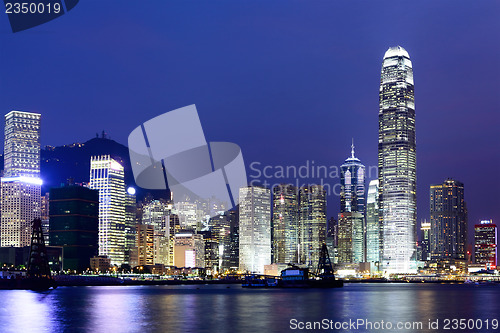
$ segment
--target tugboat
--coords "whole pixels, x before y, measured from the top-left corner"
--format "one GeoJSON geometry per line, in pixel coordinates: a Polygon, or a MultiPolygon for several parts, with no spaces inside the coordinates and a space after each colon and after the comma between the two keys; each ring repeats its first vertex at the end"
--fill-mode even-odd
{"type": "Polygon", "coordinates": [[[303,268],[290,264],[290,267],[281,271],[281,278],[272,278],[263,276],[259,277],[254,275],[249,276],[241,286],[245,288],[330,288],[336,288],[343,287],[343,281],[335,278],[332,265],[328,253],[326,244],[323,244],[320,254],[320,257],[316,273],[311,273],[308,268],[303,268]]]}
{"type": "Polygon", "coordinates": [[[47,252],[45,247],[41,221],[39,218],[32,221],[32,232],[30,252],[27,273],[25,277],[18,276],[18,278],[8,279],[0,279],[0,289],[24,289],[40,291],[58,287],[57,284],[51,276],[50,268],[48,264],[47,252]]]}
{"type": "Polygon", "coordinates": [[[303,268],[293,265],[281,272],[281,279],[279,282],[278,286],[284,288],[336,288],[343,287],[343,281],[335,278],[332,265],[327,250],[326,244],[323,244],[320,254],[320,257],[316,273],[309,272],[308,268],[303,268]],[[314,277],[310,277],[311,274],[314,277]]]}

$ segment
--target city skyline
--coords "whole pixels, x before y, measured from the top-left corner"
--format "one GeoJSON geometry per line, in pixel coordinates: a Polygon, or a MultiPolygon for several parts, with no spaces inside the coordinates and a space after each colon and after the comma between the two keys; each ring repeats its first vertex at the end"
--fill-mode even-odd
{"type": "MultiPolygon", "coordinates": [[[[340,112],[335,108],[327,108],[329,99],[324,97],[318,98],[312,108],[311,112],[307,112],[307,119],[306,124],[312,120],[312,124],[315,125],[312,130],[307,131],[302,129],[301,133],[308,133],[302,137],[298,143],[292,136],[287,136],[285,140],[281,140],[279,148],[269,152],[265,149],[260,150],[258,155],[255,153],[256,147],[263,143],[263,138],[272,138],[272,131],[261,131],[266,135],[252,136],[239,136],[241,139],[243,150],[253,152],[253,159],[247,160],[247,165],[256,161],[264,163],[263,165],[277,165],[282,164],[290,166],[299,166],[304,160],[314,162],[320,165],[336,165],[340,164],[337,154],[337,145],[343,141],[345,137],[344,129],[347,128],[355,133],[350,136],[355,138],[357,142],[363,142],[357,146],[362,150],[359,156],[363,161],[368,161],[367,166],[369,172],[371,166],[375,165],[369,156],[373,156],[374,150],[366,148],[373,145],[373,137],[366,134],[373,130],[375,124],[371,116],[375,113],[374,108],[364,108],[363,112],[358,114],[357,120],[353,122],[349,112],[340,112]],[[315,140],[316,136],[321,137],[319,133],[323,123],[330,119],[333,120],[331,127],[335,129],[335,137],[331,137],[330,141],[319,140],[315,140]],[[363,128],[371,128],[367,131],[360,131],[360,125],[363,128]],[[325,110],[319,110],[318,106],[326,106],[325,110]],[[335,126],[337,121],[345,126],[335,126]],[[369,138],[370,144],[366,144],[369,138]],[[330,162],[335,159],[337,162],[330,162]],[[290,151],[291,147],[293,147],[293,151],[290,151]],[[326,144],[321,144],[321,142],[325,142],[326,144]],[[314,143],[320,142],[318,145],[314,143]],[[277,158],[280,162],[276,162],[277,158]]],[[[431,50],[431,48],[417,43],[415,48],[415,39],[409,38],[403,34],[395,38],[389,43],[379,43],[381,42],[374,43],[376,39],[370,42],[372,48],[364,48],[370,51],[365,55],[357,55],[358,59],[360,57],[369,60],[365,62],[360,62],[360,69],[353,67],[351,57],[345,57],[346,67],[352,69],[351,77],[358,79],[368,77],[368,72],[371,78],[373,69],[372,65],[376,56],[370,52],[374,52],[379,48],[381,44],[385,44],[384,47],[401,44],[408,49],[412,55],[415,54],[419,61],[415,67],[417,82],[419,82],[419,77],[428,77],[433,67],[434,63],[422,55],[423,50],[431,50]],[[368,63],[370,66],[368,70],[368,63]]],[[[433,114],[433,121],[419,122],[419,117],[423,117],[428,120],[429,110],[425,105],[429,99],[432,99],[434,95],[428,92],[421,97],[418,97],[418,93],[419,89],[428,90],[430,83],[424,79],[424,83],[417,84],[417,104],[423,102],[422,113],[418,112],[415,119],[418,124],[416,131],[419,142],[419,156],[421,156],[420,150],[422,138],[424,142],[430,138],[436,137],[437,133],[446,133],[447,136],[453,135],[457,130],[455,127],[443,127],[440,132],[432,133],[424,128],[430,124],[433,124],[437,116],[443,111],[439,110],[433,114]],[[424,135],[419,135],[422,127],[424,135]]],[[[442,173],[446,173],[446,176],[429,182],[424,182],[423,187],[419,176],[419,189],[426,188],[431,184],[435,184],[445,178],[452,178],[459,179],[468,185],[468,189],[476,187],[476,191],[472,192],[467,191],[467,193],[479,193],[477,187],[480,183],[476,181],[470,181],[470,178],[477,177],[477,173],[472,172],[466,166],[467,156],[473,156],[478,150],[479,146],[482,150],[486,145],[478,145],[474,146],[475,149],[467,153],[464,145],[461,145],[460,153],[454,156],[460,156],[464,154],[465,158],[460,160],[460,167],[451,166],[442,173]],[[462,173],[466,176],[454,175],[450,174],[451,170],[455,173],[462,173]]],[[[419,190],[417,195],[420,209],[416,209],[415,204],[415,196],[409,199],[409,204],[404,207],[411,208],[406,210],[409,215],[410,225],[408,226],[416,231],[418,224],[416,221],[429,216],[427,208],[421,209],[428,205],[428,199],[425,191],[419,190]],[[416,217],[417,211],[419,219],[416,217]]],[[[496,221],[497,216],[495,215],[496,211],[492,208],[490,213],[488,209],[483,207],[493,207],[490,202],[488,206],[488,201],[495,201],[495,197],[490,195],[485,195],[483,200],[474,202],[476,200],[474,195],[469,206],[471,214],[471,221],[478,221],[485,218],[491,218],[496,221]]],[[[245,114],[250,114],[252,117],[260,114],[259,108],[254,108],[251,113],[245,112],[239,112],[234,121],[231,122],[232,126],[224,126],[221,130],[214,132],[221,136],[230,137],[235,134],[234,130],[240,128],[242,122],[247,127],[251,127],[257,124],[254,120],[245,118],[245,114]]],[[[410,147],[411,155],[408,161],[414,166],[408,169],[412,176],[410,193],[414,196],[416,183],[415,178],[417,172],[424,166],[424,169],[429,167],[429,163],[422,164],[419,158],[419,168],[415,171],[416,162],[415,161],[415,150],[410,147]]],[[[445,149],[440,151],[443,161],[432,164],[433,168],[432,172],[428,171],[424,173],[424,179],[435,178],[435,174],[441,174],[438,172],[440,163],[445,163],[444,158],[458,143],[453,142],[453,145],[447,145],[445,149]]],[[[337,211],[338,201],[336,195],[329,195],[328,200],[329,202],[328,207],[327,216],[336,216],[337,212],[342,212],[342,206],[337,211]]],[[[83,133],[81,128],[86,126],[58,126],[58,131],[49,130],[44,132],[43,139],[46,134],[53,137],[55,132],[62,134],[68,127],[73,129],[72,133],[83,133]]],[[[448,50],[444,48],[440,50],[432,49],[434,56],[439,57],[445,52],[448,60],[452,60],[457,57],[461,57],[462,53],[452,52],[452,48],[448,50]]],[[[358,91],[360,92],[360,97],[369,91],[375,91],[373,82],[369,80],[360,80],[358,91]]],[[[283,85],[284,90],[283,94],[277,95],[268,100],[274,103],[289,98],[293,100],[293,96],[288,93],[290,86],[281,81],[283,85]]],[[[201,120],[206,120],[209,127],[213,125],[213,121],[223,114],[224,110],[215,110],[211,107],[209,112],[204,115],[209,117],[201,120]]],[[[273,114],[282,114],[283,108],[275,108],[273,113],[266,113],[267,117],[259,119],[259,124],[263,124],[264,128],[273,122],[273,114]]],[[[101,113],[102,118],[99,118],[99,124],[108,123],[113,126],[117,124],[127,125],[128,121],[117,117],[113,117],[113,122],[106,122],[107,113],[101,113]]],[[[485,136],[490,135],[490,131],[482,131],[480,135],[473,135],[473,132],[468,132],[466,137],[470,141],[476,141],[484,138],[485,136]]],[[[290,116],[279,118],[292,129],[294,128],[295,120],[299,118],[292,112],[290,116]]],[[[349,87],[349,80],[345,80],[345,72],[340,71],[337,73],[332,73],[331,77],[339,79],[349,87]]],[[[330,85],[333,90],[333,95],[338,97],[339,91],[346,91],[344,87],[337,85],[330,85]]],[[[333,57],[326,68],[334,68],[338,66],[339,62],[333,57]]],[[[37,112],[38,105],[34,103],[34,108],[24,108],[15,106],[14,109],[20,109],[37,112]]],[[[433,140],[432,145],[438,147],[445,144],[446,140],[433,140]]],[[[353,104],[359,103],[357,98],[356,100],[343,104],[349,106],[346,110],[351,110],[353,104]]],[[[310,183],[315,184],[314,179],[301,179],[302,182],[308,184],[310,183]]],[[[282,17],[284,19],[290,18],[293,12],[285,12],[282,17]]],[[[319,92],[321,91],[328,81],[325,81],[317,86],[319,92]]],[[[308,26],[311,32],[318,27],[310,22],[308,26]]],[[[328,36],[324,35],[319,35],[317,40],[328,40],[328,36]]],[[[48,110],[40,113],[44,115],[52,116],[52,110],[48,110]]],[[[368,172],[368,176],[366,180],[369,181],[374,180],[374,175],[368,172]]],[[[439,69],[450,74],[450,69],[444,66],[439,69]]],[[[272,141],[266,141],[265,147],[273,147],[272,141]]],[[[455,118],[446,118],[446,125],[450,124],[455,118]]],[[[58,122],[51,119],[50,126],[57,126],[58,122]]],[[[24,35],[25,40],[30,40],[30,33],[28,32],[24,35]]],[[[72,112],[67,115],[73,117],[78,117],[78,113],[72,112]]],[[[495,163],[485,164],[487,168],[495,167],[495,163]]],[[[490,67],[487,73],[491,73],[495,71],[495,67],[490,67]]],[[[11,77],[9,82],[15,86],[15,78],[11,77]]],[[[424,162],[429,157],[428,151],[423,156],[424,162]]],[[[335,183],[342,181],[340,176],[332,181],[335,183]]],[[[465,67],[457,66],[453,70],[464,70],[465,67]]],[[[451,81],[446,77],[444,77],[443,83],[448,83],[451,81]]],[[[166,33],[168,36],[168,30],[161,30],[160,28],[159,33],[166,33]]],[[[303,87],[310,87],[309,81],[304,83],[303,87]]],[[[114,113],[116,108],[108,108],[109,112],[114,113]]],[[[343,42],[354,47],[361,47],[344,41],[343,42]]],[[[73,103],[72,99],[62,99],[69,103],[73,103]]],[[[384,189],[383,179],[381,179],[381,184],[380,189],[384,189]]],[[[407,232],[408,238],[416,232],[407,232]]],[[[410,240],[402,243],[412,244],[414,242],[410,240]]],[[[121,105],[120,102],[125,100],[117,100],[117,106],[121,105]]],[[[54,41],[49,38],[45,40],[49,43],[54,41]]],[[[197,98],[198,94],[194,93],[192,98],[197,98]]],[[[98,122],[92,122],[88,125],[96,125],[98,122]]],[[[9,83],[6,91],[12,88],[9,83]]],[[[469,223],[469,229],[472,229],[472,223],[469,223]]],[[[382,197],[382,204],[387,201],[382,197]]],[[[315,53],[307,53],[309,57],[315,53]]],[[[7,166],[9,160],[6,155],[7,166]]],[[[383,172],[382,168],[378,168],[380,172],[383,172]]],[[[133,116],[128,118],[135,118],[135,112],[133,116]]],[[[495,187],[489,186],[488,190],[495,187]]],[[[479,6],[474,10],[480,10],[479,6]]],[[[147,110],[143,114],[149,114],[147,110]]],[[[494,140],[490,140],[488,143],[494,142],[494,140]]],[[[494,152],[494,146],[490,150],[494,152]]],[[[280,182],[286,182],[286,180],[280,180],[280,182]]],[[[471,236],[468,241],[472,242],[471,236]]],[[[377,58],[380,59],[381,52],[377,58]]],[[[484,81],[477,80],[476,83],[484,81]]],[[[85,92],[85,87],[81,87],[85,92]]],[[[153,92],[153,87],[149,87],[153,92]]],[[[413,89],[411,93],[413,99],[413,89]]],[[[475,93],[485,93],[483,91],[475,93]]],[[[147,108],[147,103],[143,106],[147,108]]],[[[414,132],[410,135],[414,137],[414,132]]],[[[492,156],[497,156],[493,152],[492,156]]],[[[413,253],[410,257],[415,257],[413,253]]],[[[320,74],[316,71],[315,75],[320,74]]],[[[297,109],[291,108],[297,112],[297,109]]],[[[290,58],[284,57],[285,60],[290,58]]],[[[24,99],[21,104],[25,103],[24,99]]],[[[72,50],[70,47],[68,52],[72,50]]],[[[306,57],[303,59],[311,59],[306,57]]],[[[57,76],[57,72],[53,75],[57,76]]],[[[252,86],[248,88],[256,88],[252,86]]],[[[447,99],[445,95],[443,99],[447,99]]],[[[456,115],[461,113],[453,113],[456,115]]],[[[199,116],[203,118],[203,114],[199,116]]],[[[416,126],[414,122],[412,126],[416,126]]],[[[492,107],[496,104],[491,104],[492,107]]],[[[93,112],[89,111],[90,115],[93,112]]],[[[494,178],[493,182],[497,181],[494,178]]],[[[305,97],[310,96],[306,94],[305,97]]],[[[9,104],[11,100],[9,97],[9,104]]],[[[383,205],[380,206],[384,209],[383,205]]],[[[389,136],[393,134],[389,133],[389,136]]]]}
{"type": "Polygon", "coordinates": [[[500,2],[495,0],[343,1],[324,0],[216,1],[122,1],[41,0],[25,2],[5,2],[5,12],[0,17],[0,116],[5,120],[0,145],[0,332],[131,331],[213,332],[360,331],[488,331],[500,329],[498,230],[500,218],[500,156],[499,152],[500,2]]]}
{"type": "MultiPolygon", "coordinates": [[[[494,14],[499,3],[472,3],[462,6],[451,6],[449,2],[433,3],[430,10],[416,4],[383,6],[374,3],[364,4],[360,16],[341,15],[337,5],[328,3],[318,6],[277,2],[271,4],[255,3],[243,8],[236,4],[220,4],[215,11],[208,3],[198,7],[161,4],[154,13],[137,3],[117,12],[112,0],[103,4],[81,3],[70,14],[41,26],[22,32],[3,36],[3,60],[5,65],[0,81],[1,89],[0,108],[4,113],[16,109],[41,113],[46,126],[41,136],[41,145],[60,145],[83,141],[104,130],[114,139],[123,144],[133,128],[159,113],[195,103],[200,107],[200,117],[210,140],[221,139],[237,143],[244,153],[247,166],[255,160],[267,165],[300,165],[309,159],[323,165],[339,165],[343,161],[345,148],[354,136],[358,155],[367,167],[377,165],[376,152],[379,62],[387,47],[400,44],[409,51],[415,63],[417,109],[421,110],[416,117],[418,145],[418,188],[422,189],[450,177],[460,179],[467,187],[470,218],[475,222],[485,218],[500,219],[499,200],[491,191],[481,199],[473,193],[483,193],[481,175],[472,171],[477,163],[484,166],[484,173],[495,174],[500,166],[500,157],[496,152],[499,102],[496,98],[496,79],[500,74],[498,34],[500,24],[494,14]],[[273,130],[277,123],[292,132],[302,132],[307,125],[309,136],[288,136],[284,146],[282,132],[273,130]],[[100,23],[99,27],[88,27],[89,16],[100,23]],[[194,17],[198,28],[184,24],[194,17]],[[409,27],[405,29],[390,29],[393,25],[409,27]],[[252,135],[257,127],[261,135],[252,135]],[[26,50],[36,50],[36,57],[26,50]],[[284,153],[275,156],[280,148],[284,153]],[[133,22],[133,28],[125,22],[133,22]]],[[[427,191],[418,191],[418,220],[429,219],[427,191]]],[[[339,210],[338,198],[329,196],[328,200],[329,216],[336,216],[339,210]]],[[[359,4],[345,4],[349,13],[358,13],[359,4]]],[[[11,31],[5,16],[0,21],[0,29],[11,31]]],[[[488,191],[500,186],[500,180],[494,179],[488,191]]]]}
{"type": "MultiPolygon", "coordinates": [[[[388,51],[386,51],[384,58],[384,62],[382,74],[382,79],[381,84],[383,84],[384,76],[384,75],[389,76],[390,76],[390,72],[389,74],[384,74],[384,71],[386,58],[390,58],[391,55],[392,56],[400,57],[401,55],[405,56],[408,61],[409,61],[409,56],[405,49],[400,46],[396,46],[398,47],[390,47],[388,51]],[[391,52],[390,57],[386,55],[391,52]],[[399,53],[403,52],[402,53],[402,54],[399,53]]],[[[341,203],[340,211],[342,214],[343,210],[342,202],[345,201],[345,197],[343,200],[343,196],[341,191],[340,195],[341,203]]],[[[410,78],[402,78],[408,82],[411,81],[411,85],[413,82],[413,75],[414,74],[410,73],[410,78]]],[[[339,177],[340,181],[340,185],[342,185],[343,181],[343,172],[341,172],[339,177]]],[[[352,154],[351,159],[355,159],[354,156],[354,142],[352,145],[352,154]]],[[[22,111],[12,111],[8,114],[10,114],[14,112],[22,112],[28,114],[34,114],[34,113],[22,111]]],[[[414,218],[412,228],[416,229],[416,222],[416,218],[414,218]]],[[[329,217],[335,214],[330,211],[327,213],[329,217]]],[[[364,204],[365,205],[364,200],[360,200],[361,204],[364,208],[364,204]]],[[[364,188],[365,185],[363,185],[363,197],[366,195],[364,188]]],[[[375,180],[372,175],[372,177],[371,177],[366,180],[370,181],[371,180],[375,180]]],[[[413,97],[413,85],[411,89],[412,99],[413,97]]],[[[413,115],[412,122],[412,126],[414,126],[414,117],[413,115]]],[[[472,240],[470,237],[468,240],[470,245],[471,242],[472,244],[472,240]]],[[[416,165],[415,161],[413,156],[413,162],[412,162],[414,166],[416,165]]],[[[345,164],[340,166],[341,171],[345,164]]],[[[410,60],[409,67],[411,70],[411,62],[410,60]]],[[[414,147],[412,151],[415,155],[415,151],[414,147]]],[[[472,227],[469,223],[469,229],[473,228],[472,227]]],[[[365,257],[366,254],[364,254],[360,257],[365,257]]],[[[10,163],[8,159],[6,160],[7,162],[5,163],[10,163]]],[[[416,251],[414,255],[411,256],[416,257],[416,251]]],[[[414,139],[414,132],[413,133],[413,141],[414,139]]],[[[415,173],[415,170],[413,170],[412,173],[415,173]]],[[[381,108],[382,106],[382,99],[381,101],[381,108]]],[[[348,159],[345,161],[347,162],[350,160],[348,159]]],[[[363,247],[363,251],[365,251],[364,246],[363,247]]],[[[415,243],[413,242],[407,242],[410,243],[415,243]]],[[[364,170],[363,172],[363,177],[364,175],[364,170]]],[[[415,234],[416,230],[415,231],[413,234],[415,234]]],[[[391,59],[387,60],[390,61],[390,60],[391,59]]],[[[356,159],[357,160],[359,161],[360,160],[356,159]]],[[[314,184],[314,182],[311,183],[314,184]]],[[[355,261],[360,261],[358,260],[357,260],[355,261]]],[[[39,114],[38,117],[40,116],[39,114]]]]}
{"type": "MultiPolygon", "coordinates": [[[[216,253],[221,239],[221,231],[208,214],[211,209],[219,210],[219,203],[210,201],[177,202],[151,199],[141,204],[141,218],[139,224],[134,187],[126,189],[123,166],[109,155],[91,156],[88,188],[98,189],[99,205],[99,255],[108,256],[111,264],[172,265],[189,262],[188,268],[195,267],[194,261],[217,271],[220,259],[216,253]],[[179,217],[185,215],[180,225],[187,230],[172,237],[170,219],[173,207],[179,217]],[[132,256],[134,243],[127,249],[128,236],[132,236],[126,228],[134,228],[134,220],[137,225],[137,257],[132,256]],[[172,249],[188,245],[171,261],[172,249]],[[210,246],[214,242],[214,253],[210,254],[210,246]],[[187,244],[180,238],[191,237],[187,244]],[[211,238],[210,233],[214,227],[215,234],[211,238]]],[[[411,183],[412,171],[404,171],[408,166],[412,167],[410,154],[403,150],[415,133],[403,125],[412,123],[413,113],[406,111],[409,102],[413,106],[413,96],[407,96],[408,91],[413,92],[411,69],[408,53],[400,46],[389,48],[385,55],[382,68],[380,125],[381,131],[381,153],[391,162],[386,166],[382,158],[382,180],[385,168],[394,169],[402,168],[403,172],[389,172],[389,182],[396,178],[396,190],[384,201],[380,196],[387,190],[381,189],[377,181],[371,181],[366,192],[365,168],[354,152],[354,144],[351,145],[351,155],[341,167],[341,212],[339,216],[338,260],[340,264],[365,263],[365,247],[371,240],[374,245],[372,252],[377,250],[377,240],[369,236],[368,223],[377,224],[377,219],[371,210],[392,204],[392,196],[402,197],[397,191],[411,183]],[[371,215],[371,221],[365,221],[365,213],[371,215]],[[384,146],[384,136],[392,139],[384,146]],[[357,218],[361,227],[354,225],[357,218]],[[393,163],[399,160],[403,161],[401,165],[393,163]]],[[[242,219],[239,223],[239,233],[243,241],[240,248],[240,270],[263,273],[265,265],[272,263],[299,262],[313,269],[318,259],[320,245],[326,243],[326,192],[320,184],[299,187],[283,184],[272,190],[259,186],[244,186],[239,189],[242,219]],[[286,214],[295,215],[298,220],[298,244],[293,241],[294,223],[282,221],[286,214]],[[298,245],[298,261],[293,259],[296,246],[298,245]],[[290,195],[284,208],[285,198],[283,194],[290,195]],[[285,244],[292,241],[290,250],[285,244]]],[[[422,223],[421,231],[425,233],[423,225],[429,225],[429,233],[424,235],[416,257],[424,258],[424,252],[429,251],[433,260],[470,260],[470,256],[466,254],[467,210],[464,198],[464,183],[447,178],[443,184],[430,185],[430,223],[422,223]],[[425,242],[431,247],[424,250],[425,242]]],[[[9,163],[4,172],[8,177],[2,177],[2,219],[11,217],[12,201],[4,183],[17,182],[40,186],[39,156],[40,114],[12,110],[5,115],[5,145],[9,163]]],[[[390,268],[386,253],[395,247],[412,249],[416,242],[393,241],[385,228],[392,230],[401,227],[385,217],[385,211],[380,209],[378,223],[382,227],[381,259],[367,259],[374,264],[381,263],[384,273],[408,273],[417,258],[411,258],[396,269],[390,268]]],[[[475,226],[475,254],[488,258],[491,244],[495,247],[495,254],[491,257],[496,261],[496,227],[489,219],[475,226]],[[490,225],[495,228],[492,235],[490,225]],[[481,230],[488,230],[485,235],[481,230]]],[[[17,212],[42,215],[40,205],[31,207],[31,201],[39,202],[42,196],[29,194],[28,206],[21,205],[17,212]]],[[[412,211],[405,199],[410,190],[404,190],[402,198],[397,203],[404,206],[400,215],[397,209],[390,209],[399,218],[412,211]]],[[[63,218],[56,227],[49,222],[51,236],[57,243],[66,222],[63,218]]],[[[13,231],[21,234],[20,242],[9,245],[16,247],[28,246],[22,235],[28,228],[15,224],[13,231]]],[[[70,191],[76,188],[70,179],[67,185],[52,190],[70,191]]],[[[402,219],[403,227],[413,231],[411,220],[402,219]]],[[[2,230],[2,241],[14,238],[9,232],[2,230]]],[[[68,260],[82,260],[74,255],[68,253],[68,260]]],[[[72,208],[64,214],[73,214],[78,210],[72,208]]],[[[74,193],[67,200],[78,200],[74,193]]],[[[53,197],[50,202],[60,205],[53,197]]],[[[230,232],[229,224],[223,234],[230,232]]],[[[408,146],[415,151],[415,144],[408,146]]],[[[64,241],[63,246],[72,245],[64,241]]],[[[71,221],[68,226],[76,227],[71,221]]],[[[44,198],[49,201],[48,193],[44,198]]]]}

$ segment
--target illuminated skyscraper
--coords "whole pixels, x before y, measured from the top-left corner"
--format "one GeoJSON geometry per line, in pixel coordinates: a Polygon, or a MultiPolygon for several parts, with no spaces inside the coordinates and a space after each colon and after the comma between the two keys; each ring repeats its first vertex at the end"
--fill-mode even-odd
{"type": "Polygon", "coordinates": [[[230,228],[229,233],[222,240],[223,247],[222,251],[220,267],[221,267],[221,271],[230,270],[238,270],[239,264],[239,205],[232,210],[226,211],[229,221],[230,228]]]}
{"type": "Polygon", "coordinates": [[[341,190],[340,197],[341,201],[340,212],[357,212],[364,213],[365,209],[365,166],[361,163],[359,159],[355,157],[354,150],[354,144],[351,145],[351,156],[347,158],[341,166],[341,190]]]}
{"type": "Polygon", "coordinates": [[[337,221],[334,217],[330,217],[327,222],[326,241],[326,243],[329,255],[331,260],[333,264],[337,264],[338,262],[338,225],[337,221]]]}
{"type": "Polygon", "coordinates": [[[41,200],[41,188],[42,182],[40,178],[40,114],[20,111],[12,111],[5,115],[4,169],[4,176],[1,180],[1,201],[0,246],[5,247],[11,246],[16,247],[22,247],[30,245],[31,233],[31,222],[36,218],[40,218],[41,200]]]}
{"type": "MultiPolygon", "coordinates": [[[[216,247],[214,256],[218,261],[211,266],[216,266],[220,272],[231,270],[237,270],[239,265],[238,258],[238,242],[237,209],[227,211],[219,211],[218,214],[210,218],[210,232],[212,240],[216,243],[216,247]]],[[[210,248],[210,240],[206,240],[206,257],[210,254],[207,248],[210,248]]]]}
{"type": "Polygon", "coordinates": [[[124,235],[125,233],[124,263],[129,265],[132,267],[137,266],[137,254],[135,251],[137,250],[136,243],[136,236],[137,214],[137,202],[135,194],[135,188],[129,187],[125,195],[125,212],[124,235]]]}
{"type": "Polygon", "coordinates": [[[311,269],[316,269],[319,261],[320,251],[322,246],[326,241],[326,192],[320,184],[301,187],[299,191],[299,200],[300,228],[299,263],[305,264],[311,269]]]}
{"type": "Polygon", "coordinates": [[[21,111],[12,111],[5,115],[5,130],[4,163],[4,177],[27,177],[40,178],[40,122],[41,114],[21,111]]]}
{"type": "Polygon", "coordinates": [[[498,245],[497,240],[497,228],[496,224],[493,224],[492,220],[484,220],[479,224],[475,224],[475,262],[478,264],[484,264],[486,269],[495,269],[497,262],[497,249],[498,245]]]}
{"type": "Polygon", "coordinates": [[[122,165],[108,155],[92,156],[91,158],[90,181],[89,188],[99,190],[99,255],[107,255],[111,260],[111,264],[120,265],[125,262],[125,196],[124,169],[122,165]]]}
{"type": "Polygon", "coordinates": [[[423,220],[422,222],[421,220],[421,239],[419,244],[420,248],[420,256],[419,260],[423,261],[427,261],[431,259],[430,246],[430,237],[431,223],[426,221],[427,220],[423,220]]]}
{"type": "Polygon", "coordinates": [[[365,261],[365,236],[364,232],[365,216],[365,166],[354,155],[354,145],[353,143],[350,157],[345,160],[344,164],[341,165],[341,188],[340,199],[341,201],[339,219],[339,263],[357,263],[365,261]]]}
{"type": "Polygon", "coordinates": [[[466,204],[464,198],[464,185],[460,182],[448,179],[443,184],[433,185],[430,186],[430,219],[431,229],[430,233],[431,259],[466,259],[467,233],[467,217],[466,204]]]}
{"type": "Polygon", "coordinates": [[[137,257],[137,266],[154,265],[154,226],[145,224],[136,224],[136,235],[137,257]]]}
{"type": "Polygon", "coordinates": [[[273,242],[273,262],[278,263],[298,263],[299,230],[299,215],[298,206],[299,204],[297,188],[292,185],[282,184],[273,188],[273,218],[272,222],[273,242]]]}
{"type": "Polygon", "coordinates": [[[42,195],[41,198],[40,217],[42,224],[42,229],[44,237],[45,244],[46,246],[50,245],[49,232],[49,213],[50,205],[49,203],[50,197],[49,193],[45,193],[45,195],[42,195]]]}
{"type": "Polygon", "coordinates": [[[169,219],[172,209],[172,204],[163,200],[153,200],[143,205],[142,210],[142,225],[150,225],[154,226],[154,264],[163,264],[168,265],[169,260],[170,236],[170,232],[169,219]]]}
{"type": "Polygon", "coordinates": [[[371,180],[369,184],[367,196],[366,215],[366,223],[367,227],[366,238],[367,255],[366,262],[380,262],[383,246],[382,239],[383,241],[383,229],[380,223],[379,214],[379,183],[377,179],[375,180],[371,180]]]}
{"type": "Polygon", "coordinates": [[[271,207],[270,190],[266,188],[254,186],[240,187],[239,195],[239,270],[264,274],[264,265],[271,265],[271,207]]]}
{"type": "Polygon", "coordinates": [[[408,52],[400,46],[388,48],[385,54],[382,65],[379,98],[379,143],[378,150],[380,217],[383,228],[383,270],[389,273],[416,272],[416,171],[415,107],[414,102],[414,86],[412,65],[408,52]]]}

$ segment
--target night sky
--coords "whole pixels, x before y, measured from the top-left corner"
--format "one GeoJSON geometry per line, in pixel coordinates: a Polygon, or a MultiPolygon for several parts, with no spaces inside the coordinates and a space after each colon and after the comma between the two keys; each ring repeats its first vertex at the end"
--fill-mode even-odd
{"type": "MultiPolygon", "coordinates": [[[[196,104],[207,140],[235,142],[240,146],[247,166],[256,161],[264,165],[301,166],[309,160],[318,165],[340,165],[350,154],[351,137],[356,144],[356,155],[367,167],[377,165],[378,121],[378,94],[382,57],[389,46],[401,45],[409,52],[414,69],[417,131],[418,220],[429,217],[429,185],[452,177],[465,183],[470,226],[482,219],[492,219],[500,224],[500,114],[500,2],[496,1],[269,1],[165,1],[83,0],[69,13],[53,21],[23,32],[12,34],[5,14],[0,15],[0,110],[3,115],[13,109],[42,113],[42,145],[59,145],[85,141],[104,130],[116,141],[126,144],[128,135],[136,126],[157,115],[187,105],[196,104]]],[[[339,197],[330,196],[327,216],[336,216],[339,208],[339,197]]],[[[257,173],[247,168],[249,180],[257,173]]]]}

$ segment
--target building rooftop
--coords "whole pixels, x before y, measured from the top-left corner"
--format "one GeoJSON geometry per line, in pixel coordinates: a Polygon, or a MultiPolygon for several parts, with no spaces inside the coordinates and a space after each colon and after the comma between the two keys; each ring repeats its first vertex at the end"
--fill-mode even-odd
{"type": "Polygon", "coordinates": [[[410,57],[408,53],[403,47],[399,46],[393,46],[388,49],[384,55],[384,59],[393,57],[397,56],[401,56],[405,57],[409,59],[410,57]]]}

